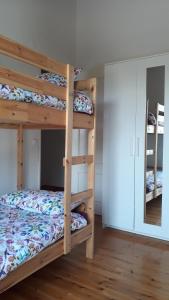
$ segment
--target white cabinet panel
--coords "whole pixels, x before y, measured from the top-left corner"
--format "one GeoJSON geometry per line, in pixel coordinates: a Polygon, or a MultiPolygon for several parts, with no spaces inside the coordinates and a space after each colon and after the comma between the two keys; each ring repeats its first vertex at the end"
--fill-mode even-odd
{"type": "MultiPolygon", "coordinates": [[[[0,148],[0,194],[17,190],[17,131],[8,129],[0,129],[0,137],[1,141],[0,148]]],[[[29,130],[25,131],[24,140],[24,184],[25,188],[33,188],[38,189],[40,186],[40,130],[29,130]]]]}
{"type": "Polygon", "coordinates": [[[136,78],[136,62],[126,62],[124,63],[111,64],[105,66],[105,85],[104,108],[104,120],[103,165],[103,221],[104,225],[116,227],[127,230],[133,230],[134,220],[134,166],[135,144],[135,122],[136,100],[137,83],[136,78]]]}
{"type": "Polygon", "coordinates": [[[17,170],[17,135],[15,130],[5,129],[1,129],[0,132],[0,141],[1,139],[0,148],[0,194],[1,194],[15,190],[16,190],[17,180],[16,174],[17,170]]]}
{"type": "Polygon", "coordinates": [[[104,141],[103,178],[103,223],[106,225],[151,236],[169,240],[169,161],[168,157],[169,141],[169,54],[162,55],[108,65],[105,66],[105,86],[104,109],[104,141]],[[144,168],[145,160],[144,156],[145,142],[146,98],[146,91],[147,87],[146,80],[147,68],[157,67],[158,66],[165,66],[165,127],[163,151],[163,189],[162,212],[162,219],[161,226],[157,226],[144,223],[144,168]]]}

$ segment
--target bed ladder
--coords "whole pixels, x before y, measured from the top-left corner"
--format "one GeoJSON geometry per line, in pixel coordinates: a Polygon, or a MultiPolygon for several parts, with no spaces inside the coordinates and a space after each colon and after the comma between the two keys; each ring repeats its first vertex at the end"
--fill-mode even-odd
{"type": "MultiPolygon", "coordinates": [[[[73,91],[74,87],[73,78],[73,67],[69,65],[67,67],[67,80],[68,84],[67,89],[67,99],[66,122],[65,150],[65,157],[63,163],[65,168],[64,183],[64,254],[68,254],[71,250],[72,243],[71,238],[71,203],[79,201],[85,202],[85,209],[88,218],[88,222],[91,227],[91,233],[89,237],[86,242],[86,257],[93,258],[94,248],[94,195],[95,173],[95,137],[96,119],[94,114],[94,124],[93,128],[88,130],[88,154],[81,156],[72,156],[72,145],[73,123],[73,91]],[[88,164],[88,190],[71,195],[71,184],[72,166],[79,164],[88,164]]],[[[94,105],[96,101],[96,79],[94,78],[89,80],[91,95],[94,105]]],[[[79,85],[79,89],[82,88],[83,90],[83,79],[79,85]]]]}

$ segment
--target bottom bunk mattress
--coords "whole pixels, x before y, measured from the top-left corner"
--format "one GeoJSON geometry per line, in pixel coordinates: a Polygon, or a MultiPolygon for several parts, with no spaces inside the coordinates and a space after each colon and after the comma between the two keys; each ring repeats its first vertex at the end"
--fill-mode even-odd
{"type": "MultiPolygon", "coordinates": [[[[20,265],[30,259],[36,255],[46,247],[60,239],[64,234],[64,215],[62,214],[58,216],[56,215],[51,215],[51,216],[40,213],[36,213],[2,204],[0,204],[0,280],[6,277],[8,273],[16,269],[20,265]]],[[[85,218],[79,214],[75,213],[71,213],[72,218],[71,221],[71,230],[74,231],[82,228],[86,226],[87,222],[85,218]]]]}
{"type": "MultiPolygon", "coordinates": [[[[148,193],[154,191],[154,174],[150,175],[149,175],[146,180],[146,192],[148,193]]],[[[158,170],[156,174],[157,188],[163,187],[162,186],[162,181],[163,177],[162,179],[163,172],[160,170],[158,170]]]]}

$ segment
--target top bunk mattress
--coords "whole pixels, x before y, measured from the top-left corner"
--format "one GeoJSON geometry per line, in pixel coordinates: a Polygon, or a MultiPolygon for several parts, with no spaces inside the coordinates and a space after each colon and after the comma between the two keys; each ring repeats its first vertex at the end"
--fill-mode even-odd
{"type": "MultiPolygon", "coordinates": [[[[61,111],[65,111],[66,109],[66,101],[63,100],[56,97],[51,96],[47,95],[41,95],[37,93],[25,90],[20,88],[12,87],[6,84],[0,84],[0,98],[7,100],[24,102],[29,103],[37,104],[42,106],[53,107],[61,111]]],[[[75,112],[79,112],[91,115],[93,114],[93,106],[92,102],[90,98],[87,94],[87,92],[81,91],[75,91],[74,94],[73,107],[73,111],[75,112]]]]}
{"type": "MultiPolygon", "coordinates": [[[[9,86],[8,84],[4,84],[0,83],[0,98],[8,100],[25,102],[27,103],[31,103],[43,106],[53,107],[59,110],[64,111],[66,110],[66,101],[63,100],[53,96],[46,95],[42,95],[37,93],[13,86],[9,86]]],[[[93,104],[89,94],[88,91],[74,91],[73,107],[73,111],[75,112],[79,112],[91,115],[93,114],[93,104]]],[[[44,73],[41,74],[36,76],[38,78],[42,80],[47,81],[52,84],[58,87],[66,87],[67,83],[66,78],[58,74],[44,72],[44,73]]],[[[80,73],[81,69],[79,68],[75,68],[74,71],[74,80],[76,80],[79,73],[80,73]]]]}
{"type": "MultiPolygon", "coordinates": [[[[154,174],[149,175],[146,179],[146,192],[148,193],[154,191],[155,186],[154,181],[154,174]]],[[[163,174],[162,170],[158,170],[156,173],[156,182],[157,188],[161,188],[163,185],[163,174]]]]}

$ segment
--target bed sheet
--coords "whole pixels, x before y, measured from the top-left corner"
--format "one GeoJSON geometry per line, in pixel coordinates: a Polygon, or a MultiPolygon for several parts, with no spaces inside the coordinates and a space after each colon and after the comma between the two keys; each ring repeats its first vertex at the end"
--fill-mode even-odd
{"type": "MultiPolygon", "coordinates": [[[[0,204],[0,280],[6,277],[8,273],[16,269],[20,265],[26,261],[30,259],[36,255],[46,247],[60,239],[64,234],[64,218],[63,214],[59,216],[50,216],[48,215],[30,212],[29,211],[0,204]]],[[[71,226],[71,230],[74,231],[82,228],[86,226],[87,222],[85,218],[79,214],[75,213],[72,213],[71,226]]]]}
{"type": "MultiPolygon", "coordinates": [[[[25,90],[20,88],[12,87],[6,84],[0,84],[0,98],[2,98],[8,100],[24,102],[29,103],[33,103],[37,105],[52,107],[53,107],[59,110],[64,111],[66,110],[66,101],[60,99],[56,97],[45,95],[41,95],[37,93],[25,90]]],[[[93,114],[93,104],[87,92],[83,91],[76,91],[74,94],[73,108],[74,112],[80,112],[85,113],[91,115],[93,114]]]]}
{"type": "MultiPolygon", "coordinates": [[[[147,192],[152,192],[154,189],[154,175],[149,175],[147,179],[146,180],[146,192],[149,193],[147,192]]],[[[156,178],[157,180],[157,188],[163,187],[162,186],[162,171],[157,171],[157,176],[156,174],[157,178],[156,178]]]]}

